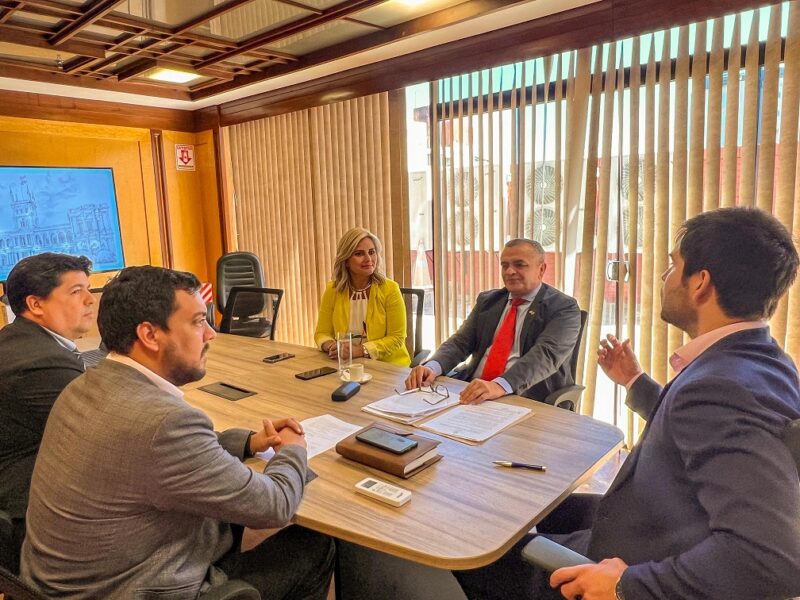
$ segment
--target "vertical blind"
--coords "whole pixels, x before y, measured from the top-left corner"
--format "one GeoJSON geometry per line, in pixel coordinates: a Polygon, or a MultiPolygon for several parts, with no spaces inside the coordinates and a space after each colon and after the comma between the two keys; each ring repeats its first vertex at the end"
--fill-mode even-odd
{"type": "MultiPolygon", "coordinates": [[[[596,416],[611,416],[613,389],[597,368],[594,351],[600,338],[619,324],[621,335],[631,338],[643,367],[663,384],[672,376],[667,357],[686,340],[682,332],[660,320],[660,277],[682,221],[708,209],[735,205],[756,206],[772,213],[795,234],[800,231],[798,141],[798,113],[800,109],[800,6],[794,1],[705,22],[438,81],[431,85],[436,118],[433,132],[435,275],[438,342],[450,335],[469,312],[477,291],[502,285],[496,263],[504,241],[522,235],[539,240],[546,249],[548,268],[544,280],[575,296],[589,314],[579,377],[585,386],[583,411],[596,416]],[[622,260],[620,292],[608,278],[609,261],[622,260]]],[[[793,286],[770,323],[772,334],[796,360],[800,355],[800,285],[793,286]]],[[[634,440],[641,423],[631,415],[619,415],[634,440]]]]}
{"type": "Polygon", "coordinates": [[[238,249],[254,252],[263,262],[266,286],[284,289],[285,295],[278,321],[276,339],[313,346],[313,335],[321,293],[331,276],[337,241],[344,232],[353,226],[362,226],[376,234],[384,243],[384,263],[388,276],[402,281],[410,266],[410,255],[397,251],[407,230],[407,203],[398,184],[397,172],[401,167],[391,131],[397,127],[389,117],[390,93],[383,93],[232,126],[226,129],[231,152],[231,167],[235,192],[235,221],[238,249]]]}

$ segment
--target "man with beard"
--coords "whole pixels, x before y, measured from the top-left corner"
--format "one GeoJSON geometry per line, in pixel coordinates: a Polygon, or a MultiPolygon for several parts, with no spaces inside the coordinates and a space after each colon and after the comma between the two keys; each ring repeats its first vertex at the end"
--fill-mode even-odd
{"type": "MultiPolygon", "coordinates": [[[[528,535],[504,557],[489,567],[456,574],[470,598],[580,598],[584,600],[697,599],[775,600],[800,595],[800,487],[795,462],[781,438],[788,423],[800,417],[800,389],[796,367],[770,336],[767,322],[796,276],[799,259],[789,234],[775,218],[756,209],[730,208],[703,213],[687,221],[679,233],[670,264],[662,276],[662,319],[684,330],[692,339],[669,358],[676,376],[663,388],[642,372],[627,341],[620,343],[610,335],[598,350],[599,364],[612,380],[628,387],[627,405],[648,421],[647,427],[597,508],[591,529],[574,532],[558,541],[600,563],[559,569],[551,576],[521,561],[520,550],[530,539],[528,535]]],[[[579,504],[568,502],[557,510],[570,517],[569,507],[579,504]]]]}
{"type": "Polygon", "coordinates": [[[49,598],[149,598],[192,599],[230,577],[247,580],[267,598],[325,598],[334,560],[331,539],[296,526],[287,527],[250,552],[239,552],[241,526],[282,527],[290,521],[302,497],[306,475],[306,445],[300,425],[294,419],[265,420],[259,433],[236,428],[216,435],[207,416],[187,404],[179,387],[204,377],[208,343],[216,336],[206,320],[206,309],[197,292],[201,284],[194,275],[157,267],[127,267],[104,288],[98,319],[101,335],[110,352],[108,359],[68,385],[53,407],[33,474],[21,576],[49,598]],[[262,475],[244,466],[241,459],[271,447],[277,452],[262,475]]]}

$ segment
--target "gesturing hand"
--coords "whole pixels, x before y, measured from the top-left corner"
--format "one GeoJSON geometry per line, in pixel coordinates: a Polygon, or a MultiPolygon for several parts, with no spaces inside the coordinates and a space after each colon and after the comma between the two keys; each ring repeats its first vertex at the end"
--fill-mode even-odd
{"type": "Polygon", "coordinates": [[[631,348],[630,339],[620,343],[615,336],[608,334],[606,339],[601,341],[597,352],[599,365],[611,380],[620,385],[625,385],[643,370],[631,348]]]}

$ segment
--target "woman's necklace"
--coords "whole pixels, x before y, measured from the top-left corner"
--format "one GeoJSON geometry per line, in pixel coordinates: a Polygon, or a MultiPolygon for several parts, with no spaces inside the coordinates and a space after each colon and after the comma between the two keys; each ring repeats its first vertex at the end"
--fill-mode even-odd
{"type": "Polygon", "coordinates": [[[358,289],[354,288],[351,283],[351,292],[352,290],[351,299],[354,300],[364,300],[368,299],[367,293],[370,288],[372,284],[372,279],[364,288],[358,289]]]}

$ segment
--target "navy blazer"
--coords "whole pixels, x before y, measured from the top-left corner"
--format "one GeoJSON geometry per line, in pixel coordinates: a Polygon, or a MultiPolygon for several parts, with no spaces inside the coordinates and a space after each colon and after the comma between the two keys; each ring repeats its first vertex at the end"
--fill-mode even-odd
{"type": "MultiPolygon", "coordinates": [[[[569,361],[580,330],[580,311],[575,299],[546,284],[542,283],[525,316],[520,335],[520,358],[502,376],[511,386],[514,393],[542,401],[552,392],[574,383],[575,374],[571,372],[569,361]]],[[[471,312],[456,333],[443,343],[432,358],[440,364],[445,375],[471,355],[470,363],[456,375],[461,379],[470,380],[476,376],[475,370],[481,359],[493,341],[495,333],[508,300],[509,292],[505,289],[497,289],[480,293],[471,312]]]]}
{"type": "Polygon", "coordinates": [[[23,317],[17,317],[15,321],[0,330],[0,508],[15,518],[24,518],[28,502],[28,495],[33,468],[47,419],[54,402],[66,385],[84,372],[84,365],[77,356],[62,346],[44,329],[37,324],[23,317]]]}
{"type": "Polygon", "coordinates": [[[800,487],[795,463],[780,437],[788,421],[800,418],[800,393],[797,370],[789,357],[779,348],[766,327],[731,334],[709,347],[662,390],[651,378],[642,375],[631,388],[627,404],[649,422],[641,438],[601,502],[591,532],[587,555],[596,560],[618,556],[630,565],[621,579],[626,600],[649,598],[689,598],[750,599],[785,598],[800,594],[800,487]]]}

